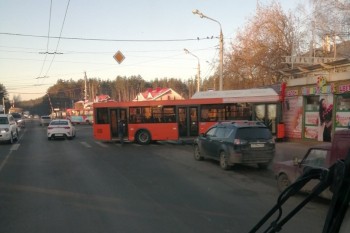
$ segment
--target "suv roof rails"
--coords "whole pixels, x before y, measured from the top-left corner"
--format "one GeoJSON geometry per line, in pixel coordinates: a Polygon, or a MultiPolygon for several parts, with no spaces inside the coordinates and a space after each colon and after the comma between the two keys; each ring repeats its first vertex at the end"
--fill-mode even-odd
{"type": "Polygon", "coordinates": [[[219,124],[226,123],[235,125],[240,126],[252,126],[256,125],[257,126],[266,126],[263,122],[259,121],[253,121],[241,120],[237,120],[235,121],[222,121],[218,122],[219,124]]]}

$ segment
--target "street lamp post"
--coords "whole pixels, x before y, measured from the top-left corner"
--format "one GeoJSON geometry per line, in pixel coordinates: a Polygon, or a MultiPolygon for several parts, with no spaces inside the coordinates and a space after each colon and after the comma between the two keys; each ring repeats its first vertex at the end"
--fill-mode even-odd
{"type": "Polygon", "coordinates": [[[221,91],[223,88],[223,52],[224,54],[223,47],[223,36],[221,24],[220,22],[207,16],[202,13],[197,9],[192,11],[193,14],[196,14],[200,16],[200,18],[206,18],[215,22],[219,24],[220,28],[220,57],[219,74],[219,90],[221,91]]]}
{"type": "Polygon", "coordinates": [[[1,93],[3,95],[2,100],[3,110],[4,115],[6,110],[5,105],[5,100],[4,91],[0,91],[0,95],[1,93]]]}
{"type": "Polygon", "coordinates": [[[185,48],[185,50],[184,48],[185,53],[189,54],[197,58],[198,63],[197,68],[197,92],[201,91],[200,90],[200,61],[198,57],[198,56],[195,55],[185,48]]]}

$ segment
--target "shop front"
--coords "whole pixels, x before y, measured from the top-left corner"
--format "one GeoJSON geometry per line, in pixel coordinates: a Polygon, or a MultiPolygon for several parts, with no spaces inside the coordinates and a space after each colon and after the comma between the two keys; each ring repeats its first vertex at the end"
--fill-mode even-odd
{"type": "Polygon", "coordinates": [[[286,137],[289,139],[296,139],[322,141],[331,141],[333,131],[348,128],[350,120],[350,80],[331,82],[327,82],[326,77],[320,76],[315,78],[315,82],[312,84],[301,86],[295,86],[287,87],[285,101],[283,107],[283,119],[286,129],[286,137]]]}

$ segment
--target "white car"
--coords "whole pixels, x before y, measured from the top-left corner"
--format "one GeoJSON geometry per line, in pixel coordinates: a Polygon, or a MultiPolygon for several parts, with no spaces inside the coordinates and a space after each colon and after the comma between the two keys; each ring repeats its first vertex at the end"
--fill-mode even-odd
{"type": "Polygon", "coordinates": [[[0,114],[0,141],[6,141],[12,144],[15,140],[18,140],[19,136],[18,129],[16,121],[12,115],[8,114],[0,114]]]}
{"type": "Polygon", "coordinates": [[[40,121],[40,126],[46,126],[47,125],[48,126],[49,125],[51,121],[51,117],[49,116],[41,116],[40,121]]]}
{"type": "Polygon", "coordinates": [[[47,134],[48,140],[49,140],[57,138],[66,138],[70,140],[74,138],[76,135],[75,127],[72,124],[69,120],[65,119],[56,119],[51,121],[47,128],[47,134]]]}
{"type": "Polygon", "coordinates": [[[25,120],[22,114],[20,113],[14,112],[10,114],[14,117],[15,121],[16,119],[17,125],[18,127],[23,128],[25,127],[25,120]]]}

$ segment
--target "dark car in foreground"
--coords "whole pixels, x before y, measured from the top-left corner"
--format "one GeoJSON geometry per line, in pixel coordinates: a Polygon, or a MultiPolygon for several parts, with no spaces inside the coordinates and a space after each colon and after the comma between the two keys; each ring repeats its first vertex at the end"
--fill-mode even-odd
{"type": "Polygon", "coordinates": [[[221,122],[214,125],[213,127],[209,128],[207,132],[197,137],[194,141],[194,158],[197,160],[201,160],[207,158],[218,160],[222,168],[226,170],[235,164],[257,164],[259,168],[263,168],[266,169],[273,159],[275,154],[275,142],[270,131],[263,123],[256,121],[232,121],[228,122],[221,122]]]}
{"type": "MultiPolygon", "coordinates": [[[[350,130],[339,130],[334,133],[332,143],[323,143],[310,147],[302,159],[296,157],[292,160],[275,162],[273,165],[273,169],[277,182],[277,186],[280,192],[284,191],[284,190],[298,179],[303,173],[306,167],[313,168],[322,168],[327,169],[334,164],[337,160],[344,159],[349,152],[350,148],[350,130]]],[[[305,186],[301,188],[301,192],[310,193],[319,181],[317,180],[312,180],[305,185],[305,186]]],[[[323,191],[320,196],[329,199],[332,197],[332,194],[328,188],[327,190],[323,191]]]]}

